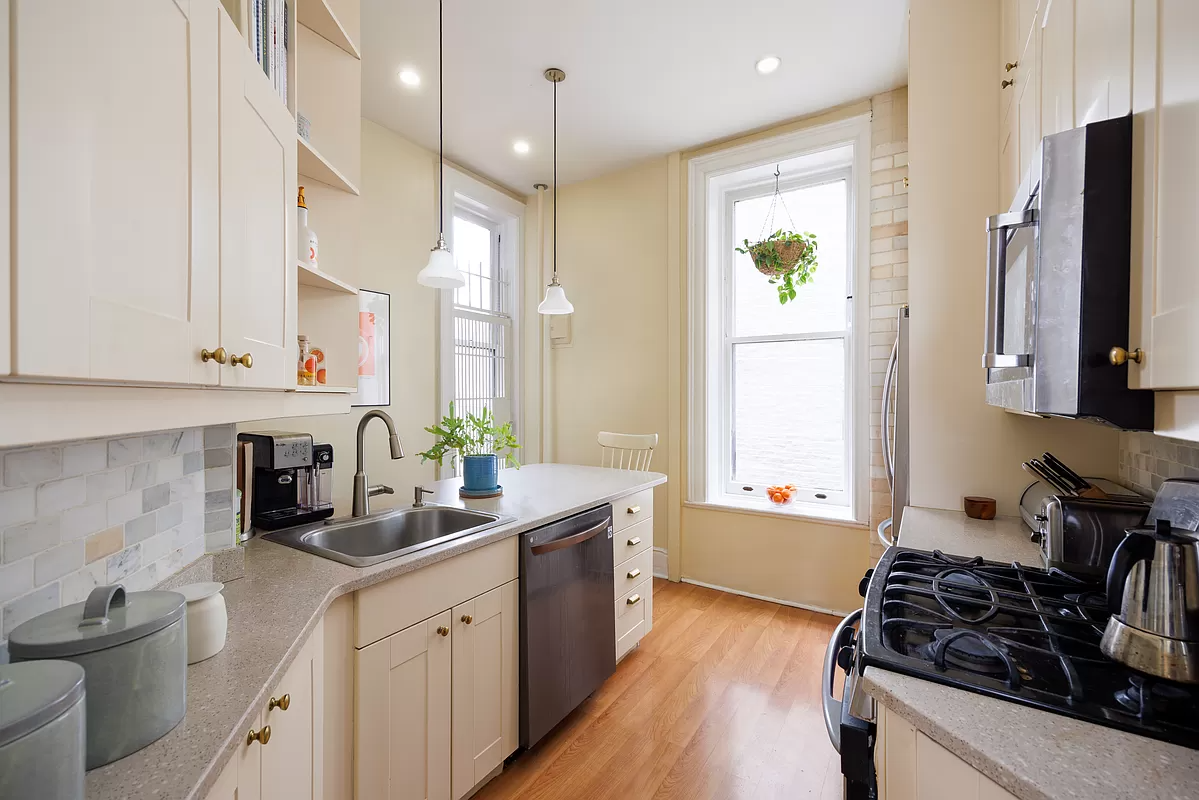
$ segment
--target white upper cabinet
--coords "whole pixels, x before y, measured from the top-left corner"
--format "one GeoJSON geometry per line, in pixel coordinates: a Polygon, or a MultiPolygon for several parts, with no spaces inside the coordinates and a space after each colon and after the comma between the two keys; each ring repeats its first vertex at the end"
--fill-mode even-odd
{"type": "Polygon", "coordinates": [[[1170,389],[1199,389],[1199,353],[1193,344],[1199,339],[1199,272],[1196,268],[1193,243],[1195,224],[1199,217],[1199,81],[1199,5],[1189,0],[1136,0],[1134,5],[1133,66],[1134,149],[1133,303],[1130,346],[1144,349],[1143,363],[1130,366],[1130,386],[1170,389]]]}
{"type": "Polygon", "coordinates": [[[295,385],[296,289],[295,211],[297,192],[297,138],[294,120],[255,60],[234,23],[222,13],[220,35],[220,232],[220,341],[229,353],[229,363],[220,370],[222,386],[286,389],[295,385]]]}
{"type": "Polygon", "coordinates": [[[1041,22],[1040,84],[1041,100],[1041,120],[1042,136],[1067,130],[1074,128],[1074,38],[1075,0],[1052,0],[1045,10],[1041,22]]]}
{"type": "Polygon", "coordinates": [[[215,0],[97,0],[64,6],[42,0],[15,0],[12,11],[12,118],[14,231],[13,374],[54,378],[188,384],[217,382],[216,364],[200,362],[199,347],[217,347],[217,251],[218,231],[216,38],[218,13],[215,0]]]}
{"type": "Polygon", "coordinates": [[[1075,116],[1078,125],[1127,115],[1131,109],[1131,57],[1132,0],[1082,0],[1075,4],[1075,116]]]}

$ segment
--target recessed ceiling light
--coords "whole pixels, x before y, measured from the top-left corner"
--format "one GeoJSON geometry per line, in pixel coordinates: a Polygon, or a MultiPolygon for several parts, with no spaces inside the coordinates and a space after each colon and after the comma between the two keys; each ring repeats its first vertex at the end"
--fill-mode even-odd
{"type": "Polygon", "coordinates": [[[513,144],[513,149],[517,154],[524,155],[528,154],[530,151],[530,146],[528,142],[524,140],[516,140],[513,144]]]}
{"type": "Polygon", "coordinates": [[[756,62],[756,68],[759,73],[765,75],[774,72],[781,64],[781,60],[775,56],[766,56],[756,62]]]}
{"type": "Polygon", "coordinates": [[[420,85],[421,81],[420,75],[414,70],[409,68],[404,68],[399,71],[398,76],[399,81],[403,84],[410,87],[416,87],[420,85]]]}

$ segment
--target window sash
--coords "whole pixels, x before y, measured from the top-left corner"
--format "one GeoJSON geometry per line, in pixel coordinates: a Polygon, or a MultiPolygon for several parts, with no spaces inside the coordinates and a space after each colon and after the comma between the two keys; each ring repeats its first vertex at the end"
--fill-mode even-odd
{"type": "Polygon", "coordinates": [[[720,405],[719,482],[717,487],[725,496],[768,500],[765,484],[734,480],[733,455],[736,434],[735,423],[734,346],[740,344],[775,343],[839,339],[843,342],[844,376],[843,418],[844,425],[841,491],[798,485],[793,502],[828,505],[851,508],[853,503],[855,433],[853,422],[853,402],[856,384],[853,372],[855,342],[853,337],[855,265],[856,260],[854,212],[855,204],[852,170],[844,166],[835,169],[797,177],[779,184],[779,192],[786,193],[839,181],[846,181],[847,249],[844,328],[837,330],[737,336],[733,335],[735,307],[735,205],[738,201],[752,199],[773,193],[774,181],[750,184],[724,193],[720,200],[721,282],[720,308],[721,312],[720,405]]]}

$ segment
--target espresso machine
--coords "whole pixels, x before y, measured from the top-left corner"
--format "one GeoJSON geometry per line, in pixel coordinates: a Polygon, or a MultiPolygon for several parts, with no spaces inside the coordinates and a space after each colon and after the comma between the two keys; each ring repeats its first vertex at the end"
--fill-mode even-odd
{"type": "Polygon", "coordinates": [[[311,434],[277,431],[238,434],[238,441],[252,444],[252,470],[250,500],[250,517],[253,528],[263,530],[275,530],[318,521],[332,516],[333,448],[328,444],[314,444],[311,434]]]}

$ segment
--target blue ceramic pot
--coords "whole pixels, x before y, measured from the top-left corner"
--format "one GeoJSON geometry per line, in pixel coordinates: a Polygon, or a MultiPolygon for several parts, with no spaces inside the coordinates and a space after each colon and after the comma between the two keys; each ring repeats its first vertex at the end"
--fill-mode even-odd
{"type": "Polygon", "coordinates": [[[498,458],[494,453],[485,455],[468,455],[463,457],[464,467],[464,488],[471,492],[484,492],[498,489],[498,458]]]}

